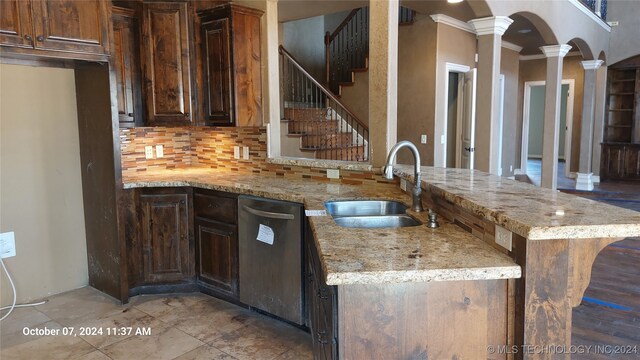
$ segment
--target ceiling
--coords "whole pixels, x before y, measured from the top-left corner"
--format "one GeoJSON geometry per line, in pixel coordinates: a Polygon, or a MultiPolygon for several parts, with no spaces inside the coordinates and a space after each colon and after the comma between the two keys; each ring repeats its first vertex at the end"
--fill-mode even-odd
{"type": "MultiPolygon", "coordinates": [[[[279,0],[278,7],[279,22],[284,22],[334,13],[369,5],[369,0],[322,0],[279,0]]],[[[540,32],[531,21],[521,15],[515,14],[510,16],[514,21],[503,36],[503,40],[522,47],[521,55],[530,55],[541,54],[540,46],[547,45],[540,32]]],[[[401,5],[412,9],[420,13],[428,15],[437,14],[444,14],[465,22],[476,17],[468,1],[454,4],[450,4],[445,0],[403,0],[401,5]]],[[[574,43],[568,43],[573,46],[573,50],[578,50],[574,43]]]]}

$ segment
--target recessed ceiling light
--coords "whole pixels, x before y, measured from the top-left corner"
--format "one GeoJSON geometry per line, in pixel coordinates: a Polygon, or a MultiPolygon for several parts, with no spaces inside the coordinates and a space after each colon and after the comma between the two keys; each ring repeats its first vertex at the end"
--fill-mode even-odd
{"type": "Polygon", "coordinates": [[[526,34],[531,32],[533,30],[529,29],[521,29],[517,31],[518,33],[522,34],[526,34]]]}
{"type": "Polygon", "coordinates": [[[459,3],[463,1],[464,0],[447,0],[448,3],[459,3]]]}

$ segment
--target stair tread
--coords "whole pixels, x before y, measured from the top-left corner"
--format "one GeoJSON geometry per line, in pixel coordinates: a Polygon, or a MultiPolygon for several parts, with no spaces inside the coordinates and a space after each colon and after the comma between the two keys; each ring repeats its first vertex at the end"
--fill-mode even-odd
{"type": "Polygon", "coordinates": [[[362,68],[354,68],[353,67],[352,72],[367,72],[368,70],[368,68],[366,67],[362,68]]]}

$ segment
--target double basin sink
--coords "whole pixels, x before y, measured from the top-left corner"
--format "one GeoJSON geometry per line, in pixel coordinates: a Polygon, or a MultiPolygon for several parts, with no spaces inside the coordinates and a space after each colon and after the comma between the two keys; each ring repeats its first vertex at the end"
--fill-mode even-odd
{"type": "Polygon", "coordinates": [[[339,201],[329,201],[324,204],[327,210],[332,216],[337,225],[344,227],[355,228],[391,228],[415,226],[421,225],[421,223],[406,213],[407,205],[397,201],[375,200],[341,200],[339,201]]]}

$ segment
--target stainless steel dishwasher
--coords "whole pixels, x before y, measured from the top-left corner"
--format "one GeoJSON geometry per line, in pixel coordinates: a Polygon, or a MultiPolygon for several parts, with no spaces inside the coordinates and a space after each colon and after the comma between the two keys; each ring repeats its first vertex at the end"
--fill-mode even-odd
{"type": "Polygon", "coordinates": [[[303,324],[302,271],[302,206],[299,204],[247,196],[239,196],[239,296],[241,302],[297,324],[303,324]]]}

